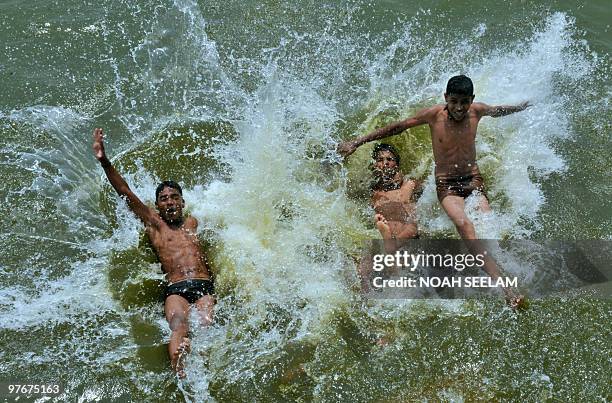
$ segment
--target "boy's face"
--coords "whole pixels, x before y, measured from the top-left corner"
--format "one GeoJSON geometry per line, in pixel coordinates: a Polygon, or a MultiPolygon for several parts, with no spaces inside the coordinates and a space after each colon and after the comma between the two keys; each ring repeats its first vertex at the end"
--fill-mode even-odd
{"type": "Polygon", "coordinates": [[[156,201],[156,206],[162,219],[167,222],[177,222],[182,220],[182,216],[184,204],[184,201],[178,190],[170,187],[164,187],[162,191],[160,192],[156,201]]]}
{"type": "Polygon", "coordinates": [[[397,158],[391,151],[383,150],[378,152],[377,156],[372,167],[374,177],[378,180],[386,181],[393,180],[396,176],[399,171],[399,167],[397,163],[397,158]]]}
{"type": "Polygon", "coordinates": [[[445,100],[447,104],[447,108],[449,115],[453,120],[460,121],[464,119],[467,115],[467,113],[474,99],[474,95],[470,95],[448,94],[445,93],[445,100]]]}
{"type": "Polygon", "coordinates": [[[392,169],[397,167],[397,159],[395,155],[391,152],[386,150],[381,150],[383,151],[378,152],[377,157],[374,163],[374,168],[377,170],[382,171],[386,169],[392,169]]]}

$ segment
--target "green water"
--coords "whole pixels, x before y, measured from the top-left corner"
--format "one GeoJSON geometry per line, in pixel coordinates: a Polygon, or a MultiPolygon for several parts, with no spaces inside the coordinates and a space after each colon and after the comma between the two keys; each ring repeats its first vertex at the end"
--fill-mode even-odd
{"type": "MultiPolygon", "coordinates": [[[[610,15],[608,3],[512,1],[486,4],[476,1],[382,2],[197,2],[176,0],[147,2],[0,1],[0,78],[4,90],[0,101],[0,186],[3,205],[0,262],[0,380],[60,383],[66,391],[56,401],[378,401],[606,401],[610,399],[610,301],[597,294],[560,295],[532,301],[528,311],[516,314],[504,307],[501,298],[473,301],[362,302],[356,284],[354,266],[363,240],[376,236],[367,206],[369,146],[364,146],[341,167],[333,151],[336,141],[351,138],[439,102],[448,76],[467,72],[475,81],[477,101],[504,104],[530,99],[535,106],[524,114],[481,122],[477,150],[496,216],[477,223],[482,237],[579,240],[611,240],[610,125],[610,15]],[[161,271],[138,223],[108,185],[91,152],[91,130],[100,125],[107,134],[107,150],[136,193],[150,204],[157,181],[172,178],[184,185],[188,210],[199,219],[214,269],[218,293],[217,324],[208,330],[194,329],[194,351],[187,364],[188,379],[179,383],[170,370],[166,349],[169,331],[163,315],[161,271]],[[382,336],[390,341],[384,348],[375,343],[382,336]]],[[[403,171],[431,182],[431,147],[427,128],[418,128],[390,140],[401,149],[403,171]]],[[[425,237],[458,237],[436,201],[433,188],[427,188],[417,208],[425,237]]]]}

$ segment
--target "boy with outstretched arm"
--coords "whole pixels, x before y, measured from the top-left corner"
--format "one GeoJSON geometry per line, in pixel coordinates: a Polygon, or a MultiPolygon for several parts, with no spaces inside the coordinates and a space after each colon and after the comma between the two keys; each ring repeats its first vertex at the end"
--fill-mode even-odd
{"type": "Polygon", "coordinates": [[[146,205],[134,194],[125,181],[112,165],[105,152],[102,129],[96,128],[93,134],[93,149],[95,157],[100,163],[110,183],[118,194],[126,200],[129,208],[143,223],[148,236],[169,282],[164,294],[165,315],[172,332],[168,348],[172,367],[182,379],[185,375],[183,361],[190,348],[188,317],[190,308],[195,307],[201,326],[207,326],[212,323],[215,300],[214,295],[214,287],[204,251],[201,250],[197,234],[198,221],[192,216],[185,217],[182,212],[185,205],[180,185],[173,181],[163,181],[156,189],[155,209],[146,205]]]}
{"type": "MultiPolygon", "coordinates": [[[[337,150],[346,157],[352,153],[360,146],[368,142],[385,138],[419,125],[428,124],[430,129],[435,165],[435,172],[437,196],[443,208],[464,240],[476,240],[475,227],[465,213],[465,199],[477,190],[479,201],[479,208],[486,213],[490,211],[483,180],[476,162],[475,140],[479,121],[485,116],[500,117],[525,110],[531,104],[524,102],[515,106],[492,106],[475,101],[472,81],[464,75],[453,76],[448,82],[444,97],[447,104],[434,106],[418,111],[415,116],[402,121],[394,122],[367,135],[354,140],[341,143],[337,150]]],[[[501,275],[496,263],[489,257],[485,262],[484,270],[495,280],[501,275]]],[[[522,302],[522,297],[514,295],[510,289],[504,289],[509,304],[514,307],[522,302]]]]}

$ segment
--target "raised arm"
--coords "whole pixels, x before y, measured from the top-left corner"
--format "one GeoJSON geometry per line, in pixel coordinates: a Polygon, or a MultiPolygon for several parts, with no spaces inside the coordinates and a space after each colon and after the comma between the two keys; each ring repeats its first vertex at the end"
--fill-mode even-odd
{"type": "Polygon", "coordinates": [[[531,106],[533,106],[527,101],[515,106],[510,105],[506,105],[492,106],[482,103],[478,103],[479,112],[481,116],[499,117],[522,111],[531,106]]]}
{"type": "Polygon", "coordinates": [[[427,123],[428,109],[426,109],[419,112],[413,117],[400,121],[394,122],[384,127],[377,129],[366,135],[353,140],[343,142],[338,145],[337,151],[345,157],[353,153],[359,146],[372,141],[379,140],[394,135],[398,134],[412,127],[418,126],[427,123]]]}
{"type": "Polygon", "coordinates": [[[115,169],[106,155],[103,142],[103,130],[100,128],[95,128],[93,134],[93,150],[96,158],[102,166],[109,181],[118,194],[127,200],[129,208],[135,213],[137,217],[147,225],[156,225],[159,221],[158,216],[154,210],[144,204],[131,190],[126,182],[115,169]]]}

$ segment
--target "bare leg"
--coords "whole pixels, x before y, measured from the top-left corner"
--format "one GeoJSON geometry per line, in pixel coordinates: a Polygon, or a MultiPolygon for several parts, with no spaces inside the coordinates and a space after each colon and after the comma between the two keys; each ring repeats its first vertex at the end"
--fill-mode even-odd
{"type": "Polygon", "coordinates": [[[441,203],[449,218],[450,218],[457,229],[462,239],[472,240],[477,238],[476,237],[474,226],[465,213],[465,202],[462,197],[449,195],[444,198],[441,203]]]}
{"type": "MultiPolygon", "coordinates": [[[[466,245],[471,252],[475,254],[483,254],[483,245],[476,241],[476,235],[474,227],[464,211],[465,203],[463,197],[448,195],[442,201],[442,205],[447,214],[455,225],[462,239],[467,240],[466,245]]],[[[497,280],[502,274],[496,262],[491,256],[487,254],[484,259],[484,270],[493,280],[497,280]]],[[[524,296],[515,294],[511,289],[503,288],[506,301],[511,308],[515,309],[521,307],[524,303],[524,296]]],[[[484,212],[490,212],[491,210],[488,202],[483,195],[479,203],[479,209],[484,212]]]]}
{"type": "Polygon", "coordinates": [[[398,240],[399,239],[413,239],[418,237],[418,227],[414,224],[403,224],[397,235],[398,240]]]}
{"type": "Polygon", "coordinates": [[[478,210],[484,213],[489,213],[492,211],[490,207],[489,203],[487,199],[484,195],[479,195],[478,198],[478,210]]]}
{"type": "Polygon", "coordinates": [[[199,299],[195,302],[195,306],[198,313],[200,325],[203,327],[209,326],[213,321],[215,298],[211,295],[205,295],[199,299]]]}
{"type": "MultiPolygon", "coordinates": [[[[526,304],[525,296],[520,294],[516,294],[513,289],[504,287],[503,290],[505,297],[506,303],[513,309],[518,309],[526,307],[527,303],[526,304]]],[[[489,213],[492,211],[489,204],[488,199],[483,195],[479,195],[478,210],[484,213],[489,213]]]]}
{"type": "Polygon", "coordinates": [[[169,295],[165,301],[165,315],[172,332],[168,348],[169,355],[172,367],[182,379],[185,375],[183,365],[184,355],[190,350],[190,342],[188,336],[188,324],[189,302],[182,297],[177,295],[169,295]]]}
{"type": "MultiPolygon", "coordinates": [[[[463,198],[458,196],[447,196],[442,201],[442,205],[445,210],[455,225],[462,239],[467,240],[466,245],[471,252],[475,254],[484,254],[482,245],[476,241],[476,236],[474,226],[465,213],[464,208],[465,204],[463,198]]],[[[495,261],[490,256],[485,254],[483,269],[495,280],[501,276],[499,269],[495,261]]]]}

